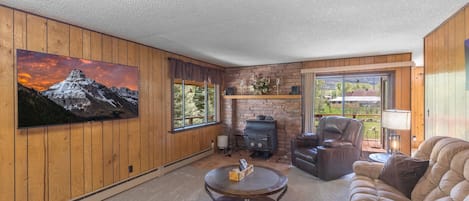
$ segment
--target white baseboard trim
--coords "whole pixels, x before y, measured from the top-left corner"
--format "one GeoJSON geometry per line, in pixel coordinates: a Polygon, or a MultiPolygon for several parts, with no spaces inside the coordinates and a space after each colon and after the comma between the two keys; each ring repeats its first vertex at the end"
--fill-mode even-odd
{"type": "Polygon", "coordinates": [[[87,201],[96,201],[103,200],[125,191],[130,189],[136,186],[156,178],[166,174],[172,171],[187,165],[191,163],[206,157],[214,153],[212,148],[196,153],[191,155],[181,160],[173,162],[157,168],[145,172],[141,174],[128,179],[124,180],[112,185],[81,196],[76,198],[70,199],[74,201],[78,200],[87,201]]]}

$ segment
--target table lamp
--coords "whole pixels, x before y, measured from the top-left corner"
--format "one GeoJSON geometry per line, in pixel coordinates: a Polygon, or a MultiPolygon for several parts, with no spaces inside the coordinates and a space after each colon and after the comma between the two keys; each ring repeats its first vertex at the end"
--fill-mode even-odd
{"type": "MultiPolygon", "coordinates": [[[[398,130],[410,130],[411,122],[411,112],[407,110],[396,110],[392,109],[394,110],[386,110],[382,112],[382,127],[387,129],[385,130],[391,130],[393,131],[398,130]]],[[[391,154],[394,153],[399,153],[400,151],[400,135],[393,133],[389,135],[387,131],[386,133],[386,137],[387,141],[386,151],[391,154]]]]}

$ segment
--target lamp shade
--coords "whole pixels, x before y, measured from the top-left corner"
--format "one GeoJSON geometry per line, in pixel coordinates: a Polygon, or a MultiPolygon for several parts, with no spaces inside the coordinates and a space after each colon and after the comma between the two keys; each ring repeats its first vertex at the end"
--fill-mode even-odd
{"type": "Polygon", "coordinates": [[[224,149],[228,147],[228,136],[224,135],[221,135],[217,136],[217,145],[219,149],[224,149]]]}
{"type": "Polygon", "coordinates": [[[393,130],[410,130],[411,122],[411,115],[410,111],[406,110],[386,110],[382,112],[382,127],[385,128],[393,130]]]}

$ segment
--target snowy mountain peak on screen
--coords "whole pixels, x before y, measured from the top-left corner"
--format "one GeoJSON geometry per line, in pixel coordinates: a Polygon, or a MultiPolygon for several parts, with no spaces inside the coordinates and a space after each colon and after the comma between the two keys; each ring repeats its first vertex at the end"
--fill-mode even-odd
{"type": "Polygon", "coordinates": [[[111,87],[110,90],[116,93],[123,98],[135,105],[139,104],[138,103],[138,95],[139,97],[138,91],[136,91],[129,89],[125,87],[115,88],[117,87],[111,87]]]}
{"type": "Polygon", "coordinates": [[[90,84],[94,82],[94,80],[87,78],[83,71],[82,71],[78,69],[73,69],[65,80],[71,82],[73,82],[83,84],[90,84]]]}
{"type": "MultiPolygon", "coordinates": [[[[106,107],[119,108],[123,107],[129,104],[128,102],[132,103],[111,90],[104,85],[97,82],[87,77],[84,72],[78,69],[73,69],[66,79],[53,85],[47,90],[42,92],[43,95],[68,110],[73,111],[87,113],[92,112],[98,108],[106,107]]],[[[87,116],[87,114],[83,114],[83,116],[87,116]]],[[[138,105],[138,98],[137,103],[138,105]]]]}

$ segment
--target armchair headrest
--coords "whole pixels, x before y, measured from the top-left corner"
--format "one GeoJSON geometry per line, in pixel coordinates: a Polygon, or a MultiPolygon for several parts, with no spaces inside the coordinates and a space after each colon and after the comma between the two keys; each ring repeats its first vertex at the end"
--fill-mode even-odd
{"type": "Polygon", "coordinates": [[[363,125],[360,121],[355,119],[338,116],[327,116],[321,118],[319,123],[318,132],[319,141],[322,145],[322,141],[330,139],[346,141],[350,142],[355,145],[359,145],[362,137],[362,129],[363,125]]]}
{"type": "Polygon", "coordinates": [[[354,120],[348,118],[336,116],[329,116],[321,118],[320,123],[319,125],[321,130],[328,132],[340,134],[343,134],[351,120],[354,120]]]}

